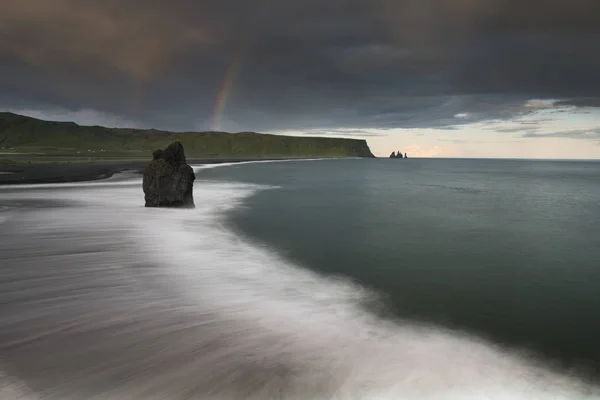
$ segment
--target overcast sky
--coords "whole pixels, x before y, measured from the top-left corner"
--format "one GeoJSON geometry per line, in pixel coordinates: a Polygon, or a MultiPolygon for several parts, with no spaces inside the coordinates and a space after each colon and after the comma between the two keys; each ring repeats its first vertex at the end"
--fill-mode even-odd
{"type": "Polygon", "coordinates": [[[415,156],[585,158],[600,158],[600,0],[131,0],[0,0],[0,108],[46,119],[72,120],[81,124],[148,127],[176,130],[260,131],[298,135],[324,135],[365,138],[376,155],[385,156],[397,149],[415,156]]]}

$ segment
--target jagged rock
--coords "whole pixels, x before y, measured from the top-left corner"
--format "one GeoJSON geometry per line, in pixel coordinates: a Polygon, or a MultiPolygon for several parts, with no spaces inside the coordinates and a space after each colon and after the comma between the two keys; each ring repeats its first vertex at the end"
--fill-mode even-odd
{"type": "Polygon", "coordinates": [[[406,153],[403,155],[401,151],[396,152],[392,152],[389,158],[400,158],[400,159],[404,158],[408,158],[406,153]]]}
{"type": "Polygon", "coordinates": [[[186,162],[183,146],[178,140],[168,146],[164,151],[159,149],[153,152],[153,159],[145,170],[143,176],[143,189],[145,197],[145,207],[183,207],[194,208],[193,191],[193,183],[195,179],[195,175],[193,170],[186,162]]]}

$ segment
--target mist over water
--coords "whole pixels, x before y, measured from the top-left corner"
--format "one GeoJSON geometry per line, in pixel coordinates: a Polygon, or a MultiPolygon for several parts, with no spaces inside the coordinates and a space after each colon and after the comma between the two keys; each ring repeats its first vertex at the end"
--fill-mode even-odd
{"type": "Polygon", "coordinates": [[[204,181],[200,172],[195,191],[196,210],[144,209],[140,178],[124,175],[104,182],[0,188],[0,363],[1,398],[48,399],[430,399],[600,399],[599,389],[565,373],[553,372],[542,362],[475,337],[433,325],[380,319],[364,305],[377,300],[379,295],[342,278],[329,278],[284,259],[265,243],[251,240],[232,230],[225,217],[258,193],[264,196],[282,189],[275,185],[204,181]]]}

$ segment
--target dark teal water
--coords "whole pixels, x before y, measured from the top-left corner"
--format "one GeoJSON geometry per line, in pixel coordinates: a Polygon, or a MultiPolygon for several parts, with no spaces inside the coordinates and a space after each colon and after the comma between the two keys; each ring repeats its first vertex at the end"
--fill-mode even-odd
{"type": "Polygon", "coordinates": [[[257,242],[268,246],[301,266],[324,274],[345,276],[378,293],[384,305],[383,312],[387,318],[406,318],[469,332],[517,349],[527,349],[567,367],[588,367],[597,375],[600,370],[600,162],[505,160],[444,160],[440,159],[372,160],[367,159],[247,164],[199,171],[197,190],[202,191],[202,180],[233,181],[278,186],[275,190],[259,191],[229,215],[234,228],[257,242]]]}

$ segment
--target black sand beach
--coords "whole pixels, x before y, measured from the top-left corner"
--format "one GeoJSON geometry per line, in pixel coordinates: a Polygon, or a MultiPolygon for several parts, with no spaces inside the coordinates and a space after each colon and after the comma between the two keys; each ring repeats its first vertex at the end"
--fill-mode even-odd
{"type": "MultiPolygon", "coordinates": [[[[108,178],[117,173],[127,171],[141,172],[149,163],[150,159],[142,161],[109,161],[71,162],[64,161],[49,163],[25,163],[0,165],[0,185],[18,184],[63,183],[88,181],[108,178]]],[[[242,158],[196,159],[190,158],[187,163],[194,164],[213,164],[265,160],[280,160],[288,158],[242,158]]]]}

